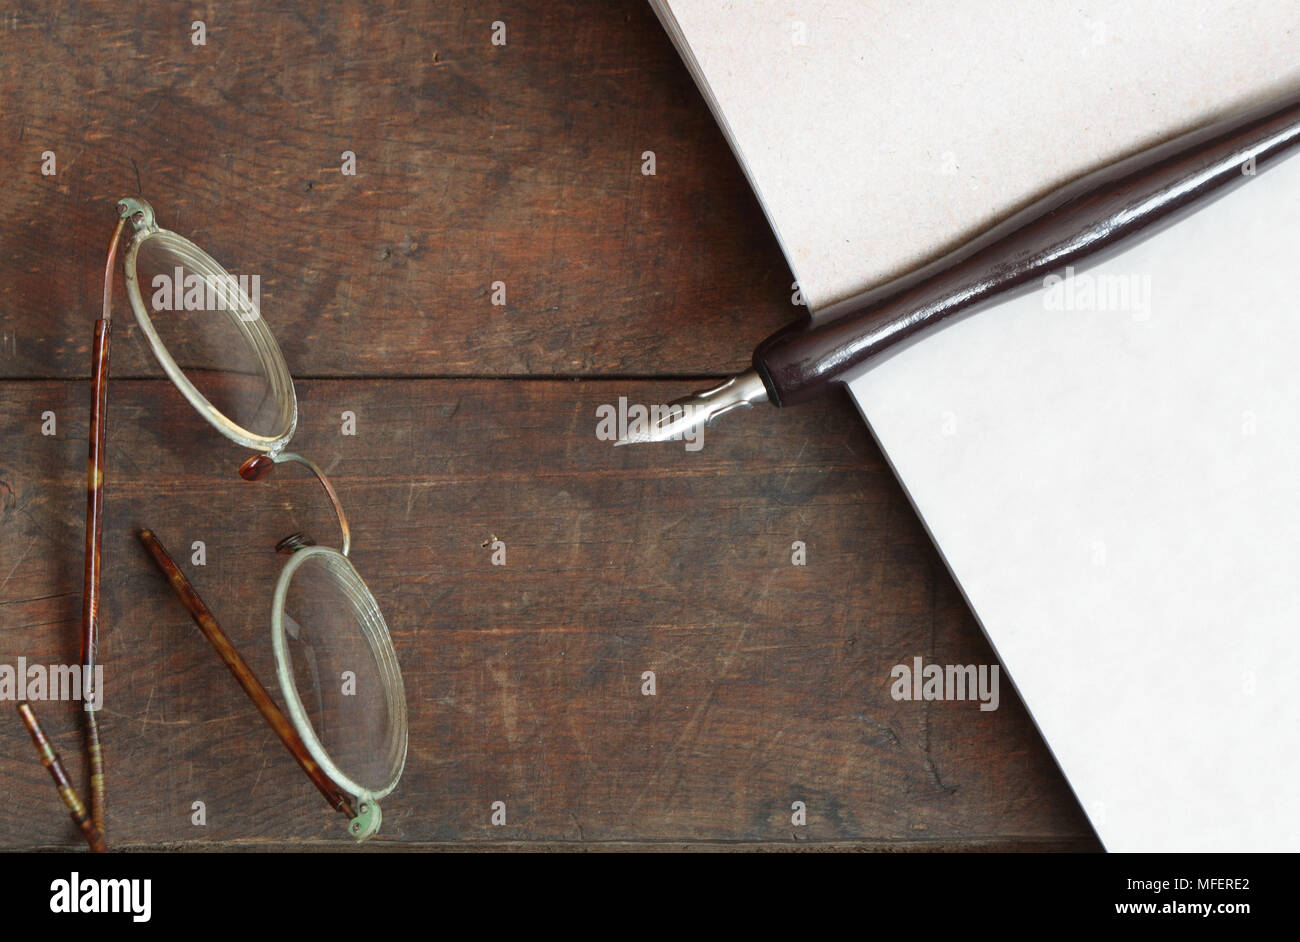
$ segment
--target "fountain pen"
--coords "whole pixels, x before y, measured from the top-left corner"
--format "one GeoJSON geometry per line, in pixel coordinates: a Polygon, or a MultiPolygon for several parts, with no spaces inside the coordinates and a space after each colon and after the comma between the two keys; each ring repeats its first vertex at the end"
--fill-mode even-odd
{"type": "Polygon", "coordinates": [[[1300,91],[1183,134],[1087,174],[1049,192],[975,238],[914,271],[818,311],[766,338],[754,351],[752,368],[717,386],[673,402],[653,422],[615,442],[619,445],[679,439],[701,424],[711,424],[725,413],[764,402],[783,407],[809,401],[861,374],[876,358],[988,304],[1034,290],[1048,277],[1070,267],[1080,271],[1147,238],[1237,187],[1300,148],[1300,91]]]}

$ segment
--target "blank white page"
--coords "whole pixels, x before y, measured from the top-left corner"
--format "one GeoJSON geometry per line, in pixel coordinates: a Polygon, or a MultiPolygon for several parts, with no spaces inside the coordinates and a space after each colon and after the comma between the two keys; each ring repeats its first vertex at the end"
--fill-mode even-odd
{"type": "Polygon", "coordinates": [[[1294,850],[1300,847],[1300,808],[1297,804],[1300,652],[1300,308],[1294,291],[1300,243],[1300,163],[1297,156],[1167,231],[1088,273],[1094,285],[1147,284],[1150,305],[1124,310],[1070,310],[1046,292],[1019,298],[968,318],[887,360],[854,382],[851,391],[1108,850],[1294,850]]]}
{"type": "MultiPolygon", "coordinates": [[[[851,391],[1107,848],[1114,850],[1300,849],[1300,817],[1291,794],[1300,766],[1293,744],[1300,717],[1291,682],[1300,674],[1300,377],[1300,311],[1287,280],[1300,266],[1300,158],[1296,158],[1052,295],[1040,293],[983,311],[914,345],[855,379],[851,391]]],[[[817,309],[915,267],[1053,186],[1151,143],[1300,85],[1300,5],[1278,2],[913,2],[661,0],[655,4],[733,143],[811,306],[817,309]]]]}

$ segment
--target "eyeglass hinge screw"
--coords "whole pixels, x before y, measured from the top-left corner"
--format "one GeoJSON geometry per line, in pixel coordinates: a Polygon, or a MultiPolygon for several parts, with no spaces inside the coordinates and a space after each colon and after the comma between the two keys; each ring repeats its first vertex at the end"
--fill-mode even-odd
{"type": "Polygon", "coordinates": [[[158,227],[155,220],[154,211],[151,205],[143,199],[136,197],[126,197],[119,200],[117,205],[120,218],[129,220],[136,232],[143,230],[156,231],[158,227]]]}
{"type": "Polygon", "coordinates": [[[380,828],[382,821],[380,807],[377,802],[372,800],[359,802],[357,816],[349,822],[348,830],[351,837],[358,842],[362,842],[373,836],[380,828]]]}

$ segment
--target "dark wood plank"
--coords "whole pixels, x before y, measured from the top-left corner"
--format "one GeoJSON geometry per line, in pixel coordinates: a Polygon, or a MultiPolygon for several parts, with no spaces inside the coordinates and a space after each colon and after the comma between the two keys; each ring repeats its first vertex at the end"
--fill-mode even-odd
{"type": "MultiPolygon", "coordinates": [[[[992,663],[992,655],[864,427],[846,402],[832,399],[787,415],[766,409],[708,432],[703,448],[615,449],[595,438],[596,408],[622,394],[658,402],[680,384],[461,380],[319,381],[299,383],[303,422],[294,446],[329,470],[354,524],[354,558],[393,626],[411,708],[412,751],[402,785],[385,803],[384,842],[857,842],[872,846],[1095,846],[1087,824],[1008,683],[995,713],[968,702],[898,703],[889,696],[889,668],[918,655],[943,663],[992,663]],[[492,567],[484,542],[495,535],[507,544],[507,566],[492,567]],[[808,826],[790,826],[790,802],[808,802],[808,826]],[[808,566],[790,565],[791,541],[807,541],[808,566]],[[507,827],[489,825],[489,805],[507,802],[507,827]],[[639,694],[642,671],[657,672],[658,696],[639,694]],[[356,412],[357,436],[340,436],[341,411],[356,412]]],[[[131,534],[147,524],[185,561],[193,540],[206,541],[207,566],[185,566],[251,664],[273,685],[268,620],[278,538],[301,527],[329,539],[333,525],[319,488],[290,468],[252,485],[233,473],[244,454],[211,431],[164,381],[114,381],[110,401],[103,649],[108,701],[102,718],[109,777],[110,841],[118,846],[342,839],[341,824],[275,740],[172,597],[131,534]],[[194,800],[208,807],[206,828],[188,823],[194,800]]],[[[0,663],[76,658],[87,390],[82,380],[5,383],[0,439],[0,663]],[[40,414],[56,412],[59,435],[40,436],[40,414]]],[[[76,838],[18,722],[0,717],[1,847],[74,846],[76,838]]],[[[75,775],[83,774],[74,707],[51,704],[41,713],[75,775]]]]}
{"type": "MultiPolygon", "coordinates": [[[[490,10],[473,3],[226,3],[207,18],[207,46],[191,45],[191,7],[90,2],[69,8],[28,0],[7,6],[0,27],[0,132],[8,174],[0,198],[0,250],[5,276],[0,282],[0,376],[63,377],[87,375],[89,337],[81,321],[98,308],[102,266],[117,197],[139,194],[154,203],[161,224],[195,240],[230,269],[262,278],[263,308],[296,375],[510,376],[715,374],[739,368],[759,340],[791,318],[790,275],[760,210],[708,110],[646,4],[514,1],[490,10]],[[492,306],[489,286],[505,281],[507,306],[492,306]],[[491,45],[491,23],[505,21],[507,46],[491,45]],[[356,153],[357,175],[340,173],[342,152],[356,153]],[[640,173],[645,150],[656,152],[656,176],[640,173]],[[56,176],[40,173],[45,151],[56,154],[56,176]]],[[[122,343],[117,376],[160,375],[138,344],[122,343]]]]}
{"type": "MultiPolygon", "coordinates": [[[[354,521],[355,557],[394,629],[412,707],[412,756],[399,791],[387,801],[382,847],[664,848],[1095,849],[1096,841],[1008,684],[994,714],[967,703],[898,704],[888,696],[888,668],[918,655],[945,663],[991,662],[993,657],[882,459],[847,403],[829,401],[787,416],[766,410],[708,433],[704,451],[617,449],[595,439],[595,407],[625,394],[661,401],[683,392],[682,383],[545,382],[524,378],[714,375],[743,366],[754,343],[791,317],[789,273],[752,195],[681,64],[644,4],[511,2],[489,12],[475,4],[231,3],[208,15],[208,46],[190,45],[190,8],[90,3],[60,9],[30,1],[10,5],[0,21],[0,128],[9,175],[0,205],[0,503],[0,664],[76,657],[88,386],[90,336],[116,197],[142,191],[166,225],[196,240],[237,272],[260,275],[266,316],[296,376],[386,378],[299,382],[304,421],[295,445],[328,468],[354,521]],[[509,565],[492,567],[484,540],[505,540],[509,565]],[[809,802],[808,827],[789,826],[791,801],[809,802]],[[508,826],[489,826],[489,804],[507,801],[508,826]],[[360,434],[340,436],[338,414],[356,411],[360,434]],[[789,565],[794,539],[809,543],[809,566],[789,565]],[[641,671],[657,672],[658,696],[639,695],[641,671]],[[357,153],[357,177],[338,173],[341,151],[357,153]],[[508,45],[490,45],[491,21],[506,21],[508,45]],[[509,304],[491,306],[489,285],[506,281],[509,304]],[[40,414],[56,412],[59,434],[40,435],[40,414]],[[657,175],[640,174],[642,150],[656,151],[657,175]],[[55,151],[58,175],[40,175],[43,151],[55,151]]],[[[131,531],[151,525],[181,560],[203,539],[209,562],[191,575],[254,666],[273,687],[268,627],[276,539],[298,528],[331,535],[334,525],[316,487],[290,470],[254,486],[233,475],[241,454],[198,420],[167,383],[123,379],[157,375],[119,290],[111,401],[104,638],[110,839],[118,848],[342,847],[340,823],[278,745],[147,562],[131,531]],[[188,823],[194,800],[208,804],[207,827],[188,823]]],[[[17,720],[0,716],[0,785],[12,799],[0,821],[0,848],[73,847],[78,842],[17,720]]],[[[84,773],[75,708],[49,703],[40,713],[76,776],[84,773]]]]}

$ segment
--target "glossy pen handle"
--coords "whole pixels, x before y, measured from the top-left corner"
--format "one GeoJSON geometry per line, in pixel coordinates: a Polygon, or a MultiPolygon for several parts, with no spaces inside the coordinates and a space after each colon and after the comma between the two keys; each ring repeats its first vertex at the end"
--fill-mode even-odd
{"type": "Polygon", "coordinates": [[[755,351],[754,364],[774,404],[785,406],[812,399],[842,383],[876,355],[989,303],[1042,286],[1044,277],[1072,265],[1077,271],[1130,246],[1224,194],[1300,146],[1300,92],[1183,135],[1088,174],[1039,199],[971,241],[907,275],[826,308],[764,340],[755,351]]]}

